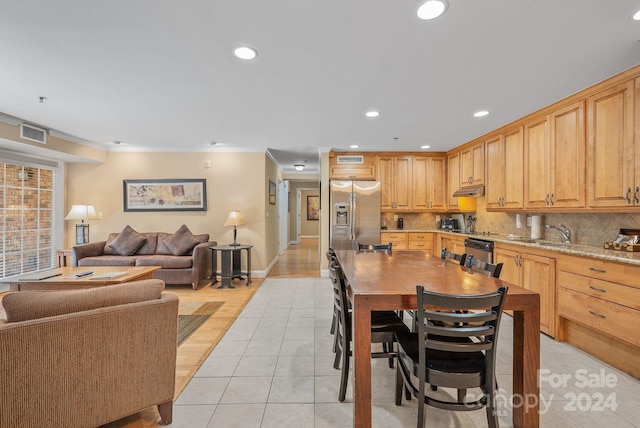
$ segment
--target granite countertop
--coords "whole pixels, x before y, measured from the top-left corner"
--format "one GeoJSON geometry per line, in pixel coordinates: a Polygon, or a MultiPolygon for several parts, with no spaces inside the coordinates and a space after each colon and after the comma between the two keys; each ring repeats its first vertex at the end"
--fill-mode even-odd
{"type": "Polygon", "coordinates": [[[528,239],[509,239],[508,235],[503,234],[499,234],[487,236],[452,232],[448,232],[438,229],[424,229],[420,230],[406,229],[387,229],[380,232],[424,232],[439,233],[454,236],[472,237],[531,248],[564,254],[615,262],[626,263],[640,266],[640,252],[630,252],[604,249],[603,247],[599,246],[580,244],[559,245],[559,241],[539,240],[532,241],[528,239]]]}

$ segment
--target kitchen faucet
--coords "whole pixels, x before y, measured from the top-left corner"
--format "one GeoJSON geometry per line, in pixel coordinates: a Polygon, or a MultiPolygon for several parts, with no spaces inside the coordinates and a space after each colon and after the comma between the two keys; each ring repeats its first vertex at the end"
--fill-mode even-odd
{"type": "Polygon", "coordinates": [[[561,241],[568,244],[571,243],[571,233],[570,229],[566,226],[562,224],[559,224],[558,226],[546,224],[545,227],[548,229],[555,229],[561,233],[562,237],[561,241]]]}

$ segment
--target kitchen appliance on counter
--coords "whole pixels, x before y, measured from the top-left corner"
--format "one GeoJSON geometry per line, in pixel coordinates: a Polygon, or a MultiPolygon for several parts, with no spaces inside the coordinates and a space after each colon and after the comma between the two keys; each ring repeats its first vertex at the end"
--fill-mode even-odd
{"type": "Polygon", "coordinates": [[[404,222],[403,218],[398,218],[397,223],[397,229],[402,230],[404,226],[404,222]]]}
{"type": "Polygon", "coordinates": [[[470,233],[474,233],[475,231],[475,225],[477,218],[474,216],[470,215],[466,218],[465,225],[465,232],[470,233]]]}
{"type": "Polygon", "coordinates": [[[494,242],[475,238],[468,238],[464,240],[465,248],[465,253],[472,256],[473,258],[489,263],[493,263],[493,258],[494,242]]]}
{"type": "Polygon", "coordinates": [[[440,223],[440,229],[443,230],[450,231],[457,230],[459,229],[459,225],[457,220],[453,218],[441,218],[440,223]]]}
{"type": "Polygon", "coordinates": [[[354,249],[357,242],[363,244],[380,244],[380,181],[371,181],[331,180],[330,186],[331,225],[330,246],[335,250],[343,250],[354,249]]]}

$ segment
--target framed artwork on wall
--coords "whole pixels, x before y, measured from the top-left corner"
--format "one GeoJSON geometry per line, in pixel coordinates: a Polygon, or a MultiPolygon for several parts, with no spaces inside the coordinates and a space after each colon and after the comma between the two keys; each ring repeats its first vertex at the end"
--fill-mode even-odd
{"type": "Polygon", "coordinates": [[[269,204],[274,205],[276,204],[276,184],[270,180],[269,181],[269,204]]]}
{"type": "Polygon", "coordinates": [[[312,221],[319,220],[319,196],[307,196],[307,219],[312,221]]]}
{"type": "Polygon", "coordinates": [[[123,203],[125,212],[166,211],[207,211],[206,190],[206,179],[138,179],[136,180],[123,180],[123,203]]]}

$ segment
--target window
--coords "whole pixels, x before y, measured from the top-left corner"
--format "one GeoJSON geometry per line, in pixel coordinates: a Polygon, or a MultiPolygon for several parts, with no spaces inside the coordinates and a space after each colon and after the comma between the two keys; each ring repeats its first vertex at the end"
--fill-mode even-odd
{"type": "Polygon", "coordinates": [[[55,184],[56,178],[54,169],[8,163],[0,163],[0,245],[2,250],[0,262],[0,278],[55,267],[54,263],[55,251],[54,216],[55,184]]]}

